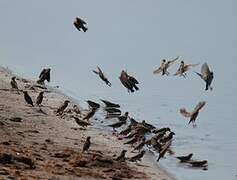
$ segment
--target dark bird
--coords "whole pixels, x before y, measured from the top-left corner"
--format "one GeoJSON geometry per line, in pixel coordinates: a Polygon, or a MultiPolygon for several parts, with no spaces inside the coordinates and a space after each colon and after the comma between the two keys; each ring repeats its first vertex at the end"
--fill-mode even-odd
{"type": "Polygon", "coordinates": [[[159,154],[159,156],[157,160],[158,163],[160,159],[164,157],[164,156],[168,150],[171,144],[171,140],[169,141],[163,146],[162,146],[161,150],[159,154]]]}
{"type": "Polygon", "coordinates": [[[176,134],[174,132],[170,132],[168,135],[168,136],[165,137],[160,140],[160,142],[165,143],[172,140],[174,135],[176,134]]]}
{"type": "Polygon", "coordinates": [[[85,33],[88,29],[86,26],[85,28],[85,24],[87,24],[85,21],[78,17],[76,17],[73,23],[76,28],[80,31],[81,31],[81,28],[85,33]]]}
{"type": "Polygon", "coordinates": [[[62,115],[64,110],[66,109],[70,101],[69,100],[65,100],[63,104],[57,109],[56,113],[60,115],[62,115]]]}
{"type": "Polygon", "coordinates": [[[192,68],[200,64],[184,64],[184,60],[183,62],[182,60],[180,66],[175,74],[174,73],[175,76],[178,75],[185,77],[187,76],[186,72],[190,70],[192,68]]]}
{"type": "Polygon", "coordinates": [[[83,146],[83,152],[88,151],[90,147],[91,143],[90,141],[91,137],[89,135],[86,139],[86,140],[83,146]]]}
{"type": "Polygon", "coordinates": [[[144,155],[145,154],[145,150],[142,150],[140,153],[130,158],[129,161],[133,162],[140,161],[141,161],[141,159],[144,155]]]}
{"type": "Polygon", "coordinates": [[[28,104],[29,104],[33,107],[34,106],[33,103],[32,99],[29,95],[27,91],[23,91],[24,95],[24,98],[27,103],[28,104]]]}
{"type": "Polygon", "coordinates": [[[124,135],[126,135],[130,133],[132,129],[132,126],[130,125],[128,125],[128,127],[120,132],[119,134],[124,135]]]}
{"type": "Polygon", "coordinates": [[[126,121],[120,121],[109,125],[108,126],[113,128],[114,132],[115,130],[115,129],[120,127],[125,124],[126,124],[126,121]]]}
{"type": "Polygon", "coordinates": [[[16,77],[14,77],[16,76],[12,77],[10,82],[12,89],[14,89],[19,90],[18,85],[16,81],[16,77]]]}
{"type": "Polygon", "coordinates": [[[94,116],[97,109],[93,108],[88,112],[87,116],[86,114],[84,118],[83,116],[83,120],[85,120],[90,121],[88,120],[94,116]]]}
{"type": "Polygon", "coordinates": [[[146,141],[145,137],[143,137],[141,142],[136,146],[135,145],[134,150],[138,150],[139,151],[143,148],[145,144],[145,139],[146,141]]]}
{"type": "Polygon", "coordinates": [[[192,112],[186,112],[188,111],[184,108],[181,108],[180,111],[180,113],[185,117],[191,118],[190,119],[188,124],[192,123],[190,122],[195,123],[195,121],[198,115],[200,110],[203,108],[206,103],[205,101],[200,101],[202,102],[199,102],[192,112]]]}
{"type": "Polygon", "coordinates": [[[129,116],[127,115],[130,113],[126,112],[125,113],[125,114],[116,118],[120,119],[118,120],[121,121],[126,121],[129,116]]]}
{"type": "Polygon", "coordinates": [[[154,129],[156,129],[156,127],[151,124],[150,124],[144,121],[146,120],[143,120],[142,122],[142,123],[145,127],[151,130],[154,129]]]}
{"type": "Polygon", "coordinates": [[[192,165],[194,167],[203,167],[207,166],[208,161],[206,160],[202,160],[204,161],[188,161],[188,163],[192,165]]]}
{"type": "Polygon", "coordinates": [[[122,70],[122,71],[119,78],[121,82],[124,86],[125,87],[127,88],[128,92],[134,92],[134,88],[136,90],[139,90],[139,87],[138,89],[137,84],[139,84],[139,82],[132,76],[128,75],[126,71],[122,70]]]}
{"type": "Polygon", "coordinates": [[[37,83],[42,84],[44,84],[44,82],[46,79],[49,83],[50,81],[50,73],[51,69],[49,68],[45,69],[43,69],[40,74],[39,77],[39,81],[38,79],[37,83]]]}
{"type": "Polygon", "coordinates": [[[106,100],[100,99],[106,106],[106,107],[111,108],[120,108],[120,105],[106,100]]]}
{"type": "Polygon", "coordinates": [[[213,88],[211,86],[212,81],[214,77],[214,73],[210,71],[210,70],[207,63],[204,63],[201,68],[201,73],[197,73],[196,71],[196,74],[200,76],[202,80],[203,78],[204,82],[205,80],[206,86],[205,90],[208,90],[210,88],[211,91],[213,88]]]}
{"type": "Polygon", "coordinates": [[[126,159],[125,155],[127,151],[128,150],[122,150],[121,154],[116,158],[116,161],[119,161],[124,162],[126,159]]]}
{"type": "Polygon", "coordinates": [[[151,132],[155,134],[160,133],[164,131],[165,132],[170,131],[170,128],[166,127],[164,128],[156,129],[151,132]]]}
{"type": "Polygon", "coordinates": [[[41,105],[41,104],[43,100],[44,96],[43,97],[44,92],[42,92],[44,91],[40,92],[38,96],[37,95],[36,103],[38,106],[41,105]]]}
{"type": "Polygon", "coordinates": [[[181,161],[179,162],[185,162],[190,161],[191,157],[192,159],[193,154],[191,152],[189,155],[185,156],[181,156],[175,157],[181,161]]]}
{"type": "Polygon", "coordinates": [[[131,126],[135,126],[139,123],[133,118],[130,118],[130,124],[131,126]]]}
{"type": "Polygon", "coordinates": [[[101,69],[97,66],[98,71],[94,70],[92,71],[96,74],[99,75],[99,76],[107,85],[111,87],[112,85],[105,75],[104,74],[101,69]]]}
{"type": "Polygon", "coordinates": [[[82,120],[81,120],[77,117],[73,116],[73,117],[78,125],[84,127],[88,127],[86,126],[92,125],[86,121],[82,120]]]}
{"type": "Polygon", "coordinates": [[[169,75],[168,69],[171,65],[175,63],[175,60],[176,62],[179,58],[179,55],[178,57],[172,60],[166,62],[166,61],[167,60],[163,59],[159,68],[153,71],[153,74],[157,74],[162,73],[162,75],[169,75]]]}
{"type": "Polygon", "coordinates": [[[85,101],[87,102],[90,107],[96,109],[100,108],[100,104],[97,103],[90,100],[85,101]]]}

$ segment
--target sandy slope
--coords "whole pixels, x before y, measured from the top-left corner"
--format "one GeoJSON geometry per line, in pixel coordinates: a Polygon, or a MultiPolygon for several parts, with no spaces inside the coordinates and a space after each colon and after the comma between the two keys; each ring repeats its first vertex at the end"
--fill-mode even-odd
{"type": "MultiPolygon", "coordinates": [[[[128,146],[123,146],[123,140],[120,140],[110,132],[101,130],[93,126],[87,127],[85,131],[79,127],[69,113],[62,117],[56,116],[55,109],[65,100],[69,98],[59,93],[52,91],[47,91],[44,96],[43,105],[41,108],[28,106],[24,101],[22,93],[10,90],[10,79],[12,75],[1,67],[0,72],[0,164],[0,177],[5,178],[16,177],[22,179],[153,179],[155,180],[164,179],[168,180],[172,178],[158,167],[154,166],[153,162],[146,156],[139,164],[128,162],[117,162],[113,160],[124,148],[128,150],[128,157],[135,154],[129,153],[133,150],[128,146]],[[89,153],[81,153],[83,144],[87,136],[91,136],[91,140],[92,144],[89,153]]],[[[33,83],[27,82],[20,78],[17,81],[20,89],[24,89],[33,83]]],[[[41,89],[35,87],[34,90],[28,90],[34,101],[41,89]]],[[[72,102],[68,108],[69,109],[73,106],[72,102]]]]}

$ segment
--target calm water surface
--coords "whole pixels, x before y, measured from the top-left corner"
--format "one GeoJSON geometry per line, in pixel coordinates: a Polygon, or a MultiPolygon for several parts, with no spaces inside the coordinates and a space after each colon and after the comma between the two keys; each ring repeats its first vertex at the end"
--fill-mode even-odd
{"type": "MultiPolygon", "coordinates": [[[[207,159],[209,167],[207,171],[192,169],[179,164],[175,158],[170,156],[161,160],[161,164],[178,179],[182,180],[219,179],[236,179],[237,170],[235,165],[237,160],[237,122],[235,116],[236,110],[236,94],[237,86],[235,82],[237,51],[236,22],[237,14],[236,10],[237,2],[233,0],[223,1],[189,1],[181,0],[176,2],[163,0],[157,1],[116,1],[103,0],[99,2],[89,1],[85,2],[79,1],[64,2],[60,1],[45,1],[35,2],[24,0],[18,2],[0,1],[0,19],[1,23],[0,34],[0,64],[11,69],[19,74],[35,80],[42,67],[52,67],[52,85],[58,85],[67,93],[78,100],[81,105],[86,107],[84,100],[89,99],[97,101],[102,98],[120,103],[124,111],[129,111],[133,117],[139,120],[145,120],[159,127],[168,126],[176,133],[172,148],[176,155],[185,155],[192,152],[197,159],[207,159]],[[213,91],[204,92],[205,85],[193,71],[200,71],[200,65],[191,71],[186,79],[172,76],[166,77],[152,75],[153,70],[158,67],[162,58],[173,58],[179,55],[184,62],[199,63],[207,62],[214,72],[213,91]],[[140,91],[129,95],[119,82],[118,77],[122,69],[126,69],[140,81],[140,91]],[[179,108],[184,107],[191,109],[201,100],[207,101],[206,106],[201,111],[197,120],[197,127],[193,128],[179,113],[179,108]],[[74,16],[82,16],[88,23],[89,30],[85,33],[76,31],[72,24],[74,16]],[[99,64],[112,83],[112,88],[108,87],[91,72],[99,64]]],[[[179,66],[176,64],[171,67],[170,72],[174,73],[179,66]]]]}

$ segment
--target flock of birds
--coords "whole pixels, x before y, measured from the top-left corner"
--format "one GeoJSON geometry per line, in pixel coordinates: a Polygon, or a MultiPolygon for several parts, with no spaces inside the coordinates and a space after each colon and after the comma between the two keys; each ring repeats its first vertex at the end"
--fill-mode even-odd
{"type": "MultiPolygon", "coordinates": [[[[126,158],[126,150],[122,150],[121,154],[115,160],[122,161],[129,160],[133,162],[140,161],[146,152],[144,146],[151,150],[159,153],[157,160],[157,162],[164,157],[167,152],[171,154],[174,152],[170,148],[175,134],[169,127],[157,128],[151,124],[147,123],[144,119],[142,122],[137,122],[134,118],[130,117],[128,111],[121,115],[120,105],[106,100],[100,99],[105,104],[103,109],[106,113],[106,118],[113,118],[118,120],[116,122],[107,126],[112,128],[117,135],[128,140],[123,144],[130,144],[133,148],[133,152],[139,152],[134,157],[126,158]],[[127,127],[119,132],[116,130],[126,125],[127,123],[127,127]],[[130,122],[128,125],[128,119],[130,122]]],[[[86,127],[91,125],[90,121],[101,106],[99,103],[88,100],[89,109],[88,113],[83,116],[73,116],[76,122],[79,126],[86,127]]],[[[122,84],[128,91],[132,93],[140,89],[137,86],[139,83],[134,76],[129,75],[126,71],[122,70],[119,78],[122,84]]],[[[211,84],[214,77],[212,72],[211,72],[207,63],[204,63],[201,68],[201,73],[194,72],[205,81],[205,90],[212,90],[211,84]]],[[[201,101],[196,106],[193,111],[189,112],[184,108],[180,108],[180,113],[185,117],[189,118],[189,123],[193,123],[195,127],[195,121],[198,116],[200,110],[204,107],[206,103],[205,101],[201,101]]],[[[207,160],[192,160],[193,153],[184,156],[178,156],[177,159],[179,159],[181,163],[186,163],[194,167],[198,167],[207,168],[207,160]]],[[[170,75],[168,68],[180,58],[178,57],[169,61],[163,59],[159,68],[153,71],[153,74],[170,75]]],[[[186,64],[182,60],[178,69],[174,75],[178,75],[187,78],[187,72],[192,68],[199,64],[186,64]]],[[[50,82],[50,68],[46,69],[43,69],[37,81],[38,84],[43,85],[45,81],[50,82]]],[[[87,31],[86,22],[80,18],[78,16],[73,23],[76,28],[80,31],[82,30],[85,32],[87,31]]],[[[92,71],[99,76],[110,88],[112,85],[101,69],[97,65],[97,70],[92,71]]],[[[56,115],[63,115],[70,101],[66,100],[56,111],[56,115]]],[[[23,91],[25,101],[32,106],[34,106],[33,101],[27,91],[23,91]]],[[[83,147],[83,152],[88,151],[91,144],[91,137],[88,136],[83,147]]],[[[36,105],[40,106],[44,97],[44,93],[42,90],[39,94],[36,100],[36,105]]],[[[16,77],[12,77],[10,84],[13,89],[19,90],[16,80],[16,77]]],[[[81,114],[80,109],[74,104],[74,110],[77,114],[81,114]]]]}

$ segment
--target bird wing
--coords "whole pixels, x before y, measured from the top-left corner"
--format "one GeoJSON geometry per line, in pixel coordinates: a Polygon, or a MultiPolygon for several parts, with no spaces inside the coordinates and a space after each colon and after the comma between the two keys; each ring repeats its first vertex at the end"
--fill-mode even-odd
{"type": "Polygon", "coordinates": [[[206,103],[205,101],[202,101],[198,103],[194,109],[192,113],[193,114],[197,112],[198,111],[203,108],[206,103]]]}
{"type": "Polygon", "coordinates": [[[152,72],[154,73],[152,74],[158,74],[162,72],[163,68],[161,67],[160,67],[152,72]]]}
{"type": "Polygon", "coordinates": [[[179,56],[174,59],[167,62],[168,64],[167,63],[168,67],[169,67],[176,62],[179,58],[179,56]]]}
{"type": "Polygon", "coordinates": [[[201,68],[201,73],[204,80],[205,78],[205,81],[210,73],[210,70],[207,64],[208,63],[204,63],[201,68]]]}
{"type": "Polygon", "coordinates": [[[184,117],[191,117],[191,113],[190,112],[186,112],[188,111],[184,108],[182,108],[181,107],[180,112],[184,117]]]}
{"type": "Polygon", "coordinates": [[[130,81],[135,84],[139,84],[139,83],[136,78],[132,77],[134,76],[129,76],[129,81],[130,81]]]}
{"type": "Polygon", "coordinates": [[[40,74],[39,77],[40,78],[42,78],[43,74],[44,75],[46,71],[46,69],[43,69],[40,74]]]}
{"type": "Polygon", "coordinates": [[[50,81],[50,70],[49,69],[45,71],[47,72],[45,73],[46,75],[46,79],[49,83],[50,81]]]}
{"type": "Polygon", "coordinates": [[[81,22],[79,23],[86,24],[87,24],[85,21],[78,17],[76,18],[78,22],[79,21],[81,22]]]}
{"type": "Polygon", "coordinates": [[[184,68],[185,72],[198,65],[199,65],[199,63],[197,64],[188,64],[184,66],[184,68]]]}
{"type": "Polygon", "coordinates": [[[100,73],[96,71],[97,70],[92,70],[94,73],[98,75],[100,73]]]}

